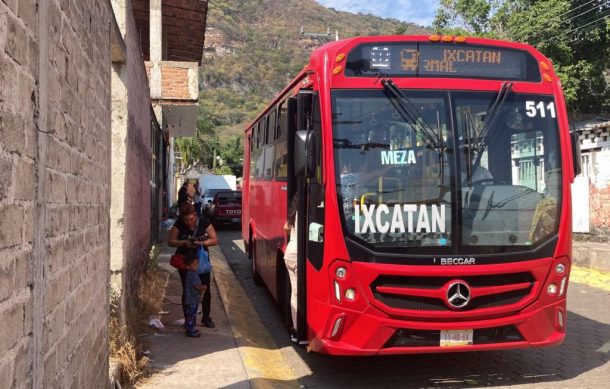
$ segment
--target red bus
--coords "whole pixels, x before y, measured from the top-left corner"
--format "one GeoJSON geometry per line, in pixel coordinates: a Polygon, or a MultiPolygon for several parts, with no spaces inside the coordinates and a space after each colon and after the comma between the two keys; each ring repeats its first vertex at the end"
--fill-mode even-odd
{"type": "Polygon", "coordinates": [[[298,233],[298,339],[313,351],[337,355],[397,354],[504,349],[558,345],[564,340],[567,316],[566,299],[572,252],[570,184],[579,170],[578,149],[570,132],[560,82],[549,60],[529,45],[493,40],[435,35],[361,37],[329,43],[315,50],[302,72],[283,90],[246,130],[243,196],[242,232],[256,281],[264,282],[278,302],[286,306],[289,288],[283,258],[287,237],[282,228],[286,219],[288,199],[298,196],[298,233]]]}

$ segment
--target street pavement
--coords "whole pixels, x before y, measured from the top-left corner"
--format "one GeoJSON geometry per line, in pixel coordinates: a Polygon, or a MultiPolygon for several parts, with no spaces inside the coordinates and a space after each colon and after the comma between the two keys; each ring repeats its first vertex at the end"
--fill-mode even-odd
{"type": "MultiPolygon", "coordinates": [[[[179,280],[175,275],[168,285],[165,309],[171,311],[169,317],[163,319],[168,327],[165,336],[152,338],[151,355],[156,373],[138,388],[147,388],[345,388],[455,388],[470,387],[519,388],[605,388],[609,386],[610,372],[610,291],[571,282],[568,291],[568,335],[563,345],[552,348],[466,353],[363,357],[335,357],[311,353],[291,343],[280,311],[267,290],[254,284],[251,272],[251,262],[244,253],[240,232],[224,228],[219,231],[220,248],[214,248],[211,254],[214,270],[212,313],[218,327],[213,330],[202,328],[202,339],[186,339],[181,328],[171,325],[172,318],[179,318],[179,280]]],[[[587,280],[586,272],[578,278],[587,280]]]]}

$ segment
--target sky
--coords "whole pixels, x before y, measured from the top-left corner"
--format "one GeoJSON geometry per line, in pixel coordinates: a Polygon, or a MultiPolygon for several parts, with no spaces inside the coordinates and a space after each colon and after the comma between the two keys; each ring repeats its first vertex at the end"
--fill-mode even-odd
{"type": "Polygon", "coordinates": [[[436,10],[438,6],[439,0],[379,0],[375,1],[355,0],[315,0],[319,3],[327,7],[331,7],[337,10],[355,13],[361,12],[365,14],[370,13],[381,17],[398,19],[402,21],[409,22],[424,26],[430,26],[434,18],[436,10]]]}

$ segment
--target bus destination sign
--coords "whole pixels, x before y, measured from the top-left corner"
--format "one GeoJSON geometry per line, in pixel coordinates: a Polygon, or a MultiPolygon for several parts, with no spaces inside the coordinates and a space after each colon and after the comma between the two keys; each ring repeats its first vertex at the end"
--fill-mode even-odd
{"type": "Polygon", "coordinates": [[[536,60],[527,52],[491,46],[460,46],[443,44],[413,43],[390,43],[386,44],[367,44],[358,46],[349,54],[345,76],[367,77],[379,75],[414,77],[452,77],[532,81],[540,81],[540,75],[536,65],[536,60]]]}

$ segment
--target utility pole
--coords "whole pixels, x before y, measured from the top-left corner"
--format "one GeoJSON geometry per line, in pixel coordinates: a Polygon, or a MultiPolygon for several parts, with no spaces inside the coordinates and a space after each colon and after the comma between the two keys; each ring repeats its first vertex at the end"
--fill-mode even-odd
{"type": "MultiPolygon", "coordinates": [[[[305,32],[303,26],[301,26],[301,28],[300,32],[301,36],[306,37],[318,39],[321,44],[324,44],[329,42],[332,40],[333,36],[330,31],[330,27],[329,29],[328,27],[326,33],[319,33],[305,32]]],[[[335,34],[334,35],[335,41],[339,41],[339,34],[338,30],[335,30],[335,34]]]]}

